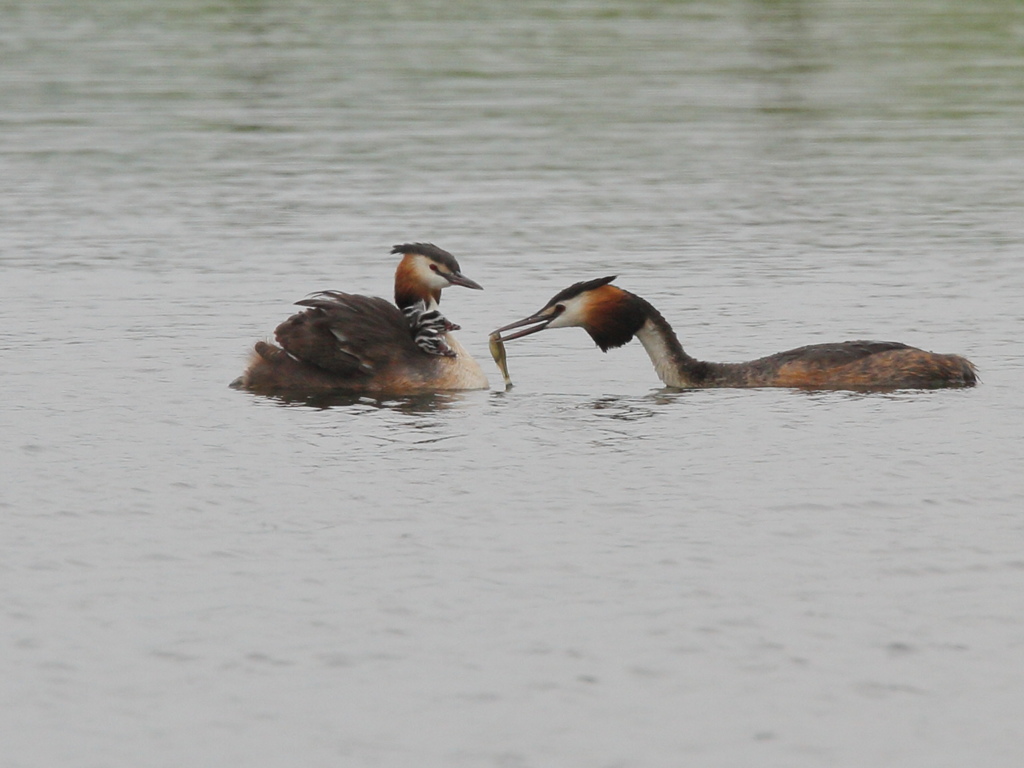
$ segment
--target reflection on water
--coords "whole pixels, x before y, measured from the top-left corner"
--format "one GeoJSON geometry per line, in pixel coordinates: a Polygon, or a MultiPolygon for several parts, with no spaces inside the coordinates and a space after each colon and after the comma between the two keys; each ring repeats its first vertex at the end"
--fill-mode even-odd
{"type": "Polygon", "coordinates": [[[586,404],[581,404],[579,408],[585,408],[594,411],[595,415],[618,420],[631,421],[650,418],[656,415],[657,410],[653,406],[669,404],[671,400],[664,398],[647,397],[642,399],[605,396],[586,404]]]}
{"type": "Polygon", "coordinates": [[[341,392],[305,397],[282,395],[274,395],[270,396],[245,393],[246,397],[266,400],[290,407],[299,406],[322,410],[333,408],[350,408],[356,411],[388,410],[407,415],[426,415],[465,405],[465,393],[447,392],[386,398],[378,398],[341,392]]]}

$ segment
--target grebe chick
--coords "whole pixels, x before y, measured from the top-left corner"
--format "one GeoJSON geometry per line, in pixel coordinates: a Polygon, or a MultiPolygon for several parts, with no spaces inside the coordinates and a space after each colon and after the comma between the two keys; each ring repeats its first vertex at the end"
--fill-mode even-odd
{"type": "Polygon", "coordinates": [[[742,363],[717,363],[697,361],[686,353],[669,324],[655,308],[644,299],[610,284],[615,276],[576,283],[553,297],[541,310],[528,317],[498,329],[496,333],[525,328],[502,339],[507,342],[550,328],[583,327],[603,351],[624,345],[635,336],[644,346],[660,379],[667,386],[681,388],[711,388],[784,387],[865,391],[911,388],[971,387],[978,383],[974,365],[960,355],[932,353],[897,342],[855,341],[810,345],[742,363]]]}
{"type": "Polygon", "coordinates": [[[481,286],[463,275],[456,259],[449,252],[428,243],[397,244],[391,252],[403,254],[395,274],[395,305],[381,298],[355,295],[337,291],[322,291],[295,303],[308,309],[289,317],[276,328],[275,337],[279,345],[257,341],[247,370],[230,386],[259,393],[307,396],[335,393],[403,395],[446,390],[488,389],[489,384],[479,365],[450,332],[459,328],[441,315],[438,308],[442,290],[453,284],[480,290],[481,286]]]}
{"type": "Polygon", "coordinates": [[[413,337],[414,343],[428,353],[452,357],[457,355],[447,343],[446,335],[448,331],[459,330],[460,326],[452,323],[443,316],[438,309],[428,309],[426,304],[422,299],[413,304],[409,305],[402,310],[413,337]]]}

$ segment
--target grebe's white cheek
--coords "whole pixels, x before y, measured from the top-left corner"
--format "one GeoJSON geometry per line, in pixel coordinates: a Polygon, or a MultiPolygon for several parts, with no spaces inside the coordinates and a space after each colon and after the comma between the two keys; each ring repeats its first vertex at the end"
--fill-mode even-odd
{"type": "Polygon", "coordinates": [[[585,325],[587,317],[587,304],[583,297],[574,297],[574,298],[560,304],[565,308],[557,317],[548,324],[547,328],[576,327],[585,325]]]}
{"type": "Polygon", "coordinates": [[[416,253],[411,264],[413,276],[431,291],[444,289],[450,285],[447,279],[431,268],[433,261],[422,255],[416,253]]]}
{"type": "Polygon", "coordinates": [[[438,273],[428,269],[429,274],[426,279],[428,286],[433,290],[440,290],[451,286],[451,283],[444,277],[438,273]]]}
{"type": "Polygon", "coordinates": [[[562,313],[549,322],[545,327],[547,329],[553,329],[557,328],[570,327],[572,323],[565,322],[565,313],[562,313]]]}

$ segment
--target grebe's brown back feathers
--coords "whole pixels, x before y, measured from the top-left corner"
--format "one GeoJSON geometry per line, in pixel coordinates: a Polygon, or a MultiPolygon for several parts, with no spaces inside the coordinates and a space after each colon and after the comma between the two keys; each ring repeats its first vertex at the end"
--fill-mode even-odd
{"type": "Polygon", "coordinates": [[[252,361],[238,386],[260,393],[312,395],[333,392],[385,394],[406,394],[452,389],[479,389],[488,387],[486,378],[475,361],[452,339],[459,354],[451,357],[429,354],[415,344],[404,314],[385,299],[329,291],[321,293],[300,302],[309,308],[292,316],[280,324],[274,333],[281,348],[262,342],[257,343],[252,361]]]}
{"type": "Polygon", "coordinates": [[[897,342],[855,340],[851,341],[806,346],[740,364],[710,364],[726,386],[773,387],[787,387],[811,389],[849,389],[853,390],[962,387],[974,386],[977,382],[976,368],[963,356],[930,352],[897,342]]]}
{"type": "Polygon", "coordinates": [[[295,303],[312,309],[296,314],[281,323],[275,331],[275,337],[286,351],[299,359],[327,370],[346,375],[369,374],[390,364],[397,356],[414,354],[418,351],[403,313],[383,298],[349,294],[336,291],[324,291],[295,303]]]}

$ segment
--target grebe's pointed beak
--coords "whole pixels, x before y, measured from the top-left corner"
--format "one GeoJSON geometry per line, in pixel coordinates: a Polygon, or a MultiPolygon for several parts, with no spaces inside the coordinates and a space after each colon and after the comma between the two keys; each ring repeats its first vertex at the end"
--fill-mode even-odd
{"type": "Polygon", "coordinates": [[[476,282],[466,277],[459,272],[446,273],[442,273],[451,285],[456,285],[478,290],[483,290],[483,287],[476,282]]]}
{"type": "Polygon", "coordinates": [[[557,317],[557,313],[553,312],[548,308],[523,319],[497,329],[493,333],[498,334],[500,341],[504,342],[520,338],[545,330],[552,321],[557,317]],[[500,336],[503,332],[519,328],[523,328],[525,326],[533,326],[506,336],[500,336]]]}

